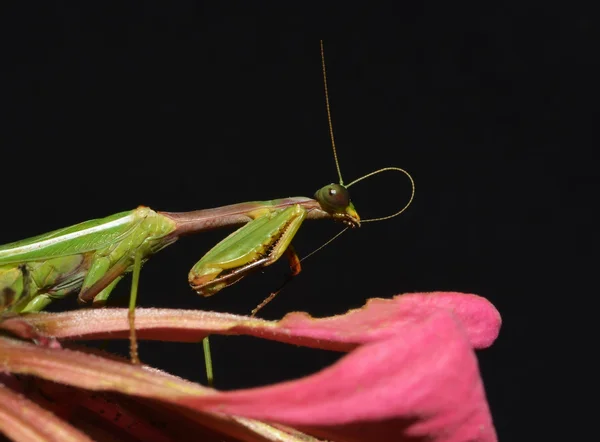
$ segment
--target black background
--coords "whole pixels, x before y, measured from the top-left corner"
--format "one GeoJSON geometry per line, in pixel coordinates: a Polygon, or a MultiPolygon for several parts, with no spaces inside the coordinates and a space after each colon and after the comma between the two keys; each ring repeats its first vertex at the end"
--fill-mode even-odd
{"type": "MultiPolygon", "coordinates": [[[[596,164],[591,152],[598,73],[598,23],[588,11],[522,3],[461,7],[449,2],[412,2],[391,7],[369,6],[358,8],[340,2],[338,7],[205,5],[184,1],[120,5],[53,2],[2,6],[0,109],[2,184],[1,244],[146,204],[157,210],[180,211],[290,196],[311,196],[318,187],[337,180],[327,129],[318,41],[324,38],[334,126],[342,170],[346,181],[386,165],[410,170],[417,184],[416,200],[404,216],[349,232],[305,263],[303,272],[262,313],[273,320],[292,310],[305,310],[316,316],[336,314],[361,306],[368,297],[389,297],[402,292],[445,290],[480,294],[494,303],[504,320],[498,342],[478,355],[492,413],[501,440],[541,440],[543,432],[583,431],[584,411],[566,400],[567,392],[577,391],[573,376],[582,377],[586,367],[577,349],[586,335],[574,328],[587,325],[585,311],[593,313],[596,291],[586,280],[593,272],[592,250],[598,234],[592,231],[596,164]]],[[[215,231],[184,239],[153,257],[143,269],[139,305],[209,309],[245,314],[281,282],[287,268],[282,262],[206,300],[194,294],[187,284],[187,272],[194,262],[227,233],[215,231]]],[[[225,389],[261,385],[308,374],[336,360],[337,355],[239,337],[213,339],[217,386],[225,389]]],[[[402,175],[383,174],[352,189],[354,202],[362,218],[388,214],[403,204],[410,192],[402,175]]],[[[142,343],[140,356],[146,362],[193,380],[203,381],[201,349],[199,345],[142,343]]],[[[327,222],[306,222],[294,243],[304,256],[340,229],[327,222]]],[[[111,297],[113,305],[126,305],[129,286],[124,280],[111,297]]],[[[60,309],[77,306],[73,298],[54,305],[60,309]]],[[[117,346],[126,353],[127,343],[117,346]]]]}

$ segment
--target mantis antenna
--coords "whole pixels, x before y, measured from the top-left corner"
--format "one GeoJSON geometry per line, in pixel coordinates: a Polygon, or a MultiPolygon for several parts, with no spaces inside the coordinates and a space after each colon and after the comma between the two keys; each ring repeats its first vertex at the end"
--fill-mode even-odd
{"type": "MultiPolygon", "coordinates": [[[[361,220],[361,223],[380,221],[386,220],[397,216],[404,212],[410,205],[414,199],[415,191],[415,184],[413,178],[406,170],[395,167],[386,167],[369,173],[353,181],[349,184],[344,186],[340,167],[335,144],[328,91],[326,69],[323,40],[320,40],[320,48],[324,86],[326,107],[329,129],[330,136],[332,144],[332,148],[335,162],[339,178],[339,184],[347,188],[367,178],[385,171],[397,171],[405,174],[409,179],[411,183],[411,195],[407,203],[398,211],[390,215],[381,217],[361,220]]],[[[339,233],[320,247],[302,259],[305,259],[328,244],[344,232],[346,228],[339,233]]]]}
{"type": "Polygon", "coordinates": [[[326,69],[323,40],[320,40],[320,47],[322,67],[324,86],[326,106],[330,137],[331,138],[333,154],[339,178],[339,184],[343,186],[343,181],[342,177],[336,149],[333,131],[332,121],[331,116],[327,82],[326,69]]]}
{"type": "Polygon", "coordinates": [[[414,198],[415,192],[415,185],[414,181],[412,177],[408,172],[403,169],[396,167],[386,167],[369,173],[363,176],[356,179],[349,184],[345,186],[347,188],[367,178],[385,171],[397,171],[405,174],[409,179],[411,183],[411,195],[408,201],[401,209],[394,213],[390,215],[385,216],[376,218],[365,219],[361,220],[361,223],[380,221],[389,219],[397,216],[404,212],[408,208],[412,202],[414,198]]]}
{"type": "MultiPolygon", "coordinates": [[[[324,85],[326,108],[330,135],[333,153],[336,166],[341,185],[347,188],[369,177],[385,171],[396,171],[404,173],[409,179],[411,183],[411,195],[407,203],[399,210],[393,214],[381,217],[361,220],[361,223],[380,221],[389,219],[399,215],[407,209],[413,201],[415,193],[415,184],[411,175],[403,169],[395,167],[386,167],[369,173],[353,181],[349,184],[344,186],[335,144],[332,123],[330,105],[328,91],[326,69],[323,40],[320,40],[320,47],[322,67],[324,85]]],[[[331,243],[346,231],[349,227],[346,227],[319,247],[300,259],[302,262],[331,243]]]]}
{"type": "MultiPolygon", "coordinates": [[[[320,50],[324,85],[325,99],[329,130],[334,158],[339,178],[339,184],[344,187],[347,188],[367,178],[385,171],[396,171],[404,173],[410,179],[412,192],[409,200],[402,208],[393,214],[381,217],[361,220],[361,223],[366,222],[372,222],[386,220],[399,215],[407,209],[413,201],[415,192],[415,184],[411,175],[403,169],[396,167],[386,167],[369,173],[353,181],[349,184],[344,186],[340,167],[335,144],[328,91],[326,69],[323,40],[320,40],[320,50]]],[[[300,259],[300,263],[331,243],[346,231],[349,227],[346,227],[322,245],[305,256],[300,259]]],[[[252,311],[252,316],[255,316],[258,311],[274,298],[288,281],[292,278],[290,276],[279,289],[267,298],[252,311]]]]}

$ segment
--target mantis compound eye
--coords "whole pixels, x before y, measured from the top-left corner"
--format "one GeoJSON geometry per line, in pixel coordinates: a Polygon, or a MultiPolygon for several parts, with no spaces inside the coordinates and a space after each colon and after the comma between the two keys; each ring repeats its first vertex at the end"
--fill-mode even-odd
{"type": "Polygon", "coordinates": [[[323,208],[325,210],[331,213],[343,212],[350,204],[350,198],[348,190],[344,187],[338,184],[331,184],[322,188],[315,193],[315,197],[319,202],[323,208]]]}
{"type": "Polygon", "coordinates": [[[350,201],[349,191],[341,185],[333,184],[328,186],[326,199],[328,203],[332,206],[342,209],[348,206],[350,201]]]}

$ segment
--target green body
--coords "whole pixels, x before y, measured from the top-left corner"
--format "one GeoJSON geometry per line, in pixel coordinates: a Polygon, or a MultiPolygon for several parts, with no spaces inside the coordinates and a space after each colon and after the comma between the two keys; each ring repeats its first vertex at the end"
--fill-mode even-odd
{"type": "MultiPolygon", "coordinates": [[[[80,224],[0,247],[0,312],[18,313],[40,311],[53,300],[78,291],[80,301],[103,305],[113,289],[125,273],[134,270],[128,316],[130,328],[131,358],[134,363],[138,362],[134,317],[139,273],[142,265],[148,257],[177,240],[180,236],[223,226],[245,224],[210,250],[189,272],[189,284],[200,295],[209,296],[238,281],[249,272],[272,264],[287,251],[293,276],[300,271],[300,261],[290,243],[304,220],[328,218],[345,223],[349,227],[360,227],[360,219],[350,200],[347,187],[367,177],[385,170],[398,170],[407,174],[413,186],[413,193],[409,202],[403,209],[390,216],[371,220],[387,219],[398,215],[408,207],[414,194],[414,183],[408,173],[398,168],[386,168],[364,176],[344,187],[333,138],[322,41],[321,54],[328,117],[333,151],[340,183],[327,185],[317,191],[314,199],[299,197],[260,202],[243,203],[217,208],[184,213],[155,212],[145,207],[80,224]]],[[[278,292],[274,292],[253,311],[253,315],[278,292]]],[[[207,361],[207,373],[210,385],[212,378],[212,369],[207,361]]],[[[209,362],[208,338],[204,338],[206,357],[209,362]]]]}
{"type": "MultiPolygon", "coordinates": [[[[43,310],[53,299],[60,299],[74,292],[79,292],[79,300],[85,303],[91,301],[97,306],[103,305],[113,289],[124,275],[132,270],[137,257],[140,266],[148,257],[177,240],[180,235],[235,224],[244,224],[209,251],[189,272],[189,284],[201,295],[208,296],[237,281],[254,269],[273,264],[287,249],[305,218],[333,218],[354,226],[360,222],[351,202],[332,208],[318,197],[319,201],[302,197],[296,197],[261,202],[241,203],[214,209],[182,213],[157,212],[145,207],[86,222],[0,247],[0,312],[24,313],[43,310]]],[[[336,185],[329,185],[318,192],[336,185]]]]}
{"type": "Polygon", "coordinates": [[[177,227],[172,220],[144,206],[131,211],[119,213],[102,219],[92,220],[25,240],[12,243],[0,247],[0,311],[21,312],[40,311],[53,300],[77,291],[81,294],[90,290],[99,291],[93,298],[95,304],[103,303],[124,273],[131,270],[135,255],[139,251],[144,259],[176,240],[168,235],[177,227]]]}

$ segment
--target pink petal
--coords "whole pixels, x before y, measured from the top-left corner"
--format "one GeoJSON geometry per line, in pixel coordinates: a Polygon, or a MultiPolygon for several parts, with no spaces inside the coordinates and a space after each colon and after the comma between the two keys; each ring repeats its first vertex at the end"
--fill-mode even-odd
{"type": "Polygon", "coordinates": [[[110,390],[133,395],[143,392],[142,396],[151,397],[161,397],[179,394],[203,394],[212,390],[196,384],[148,367],[143,368],[129,363],[117,361],[94,355],[66,349],[56,349],[40,347],[29,343],[7,338],[0,337],[0,365],[5,371],[13,373],[32,375],[63,384],[94,390],[110,390]]]}
{"type": "Polygon", "coordinates": [[[434,292],[398,295],[391,299],[372,298],[368,300],[365,306],[360,309],[351,310],[345,314],[322,319],[315,319],[304,313],[290,313],[277,323],[281,330],[293,335],[331,341],[337,338],[342,342],[367,343],[396,336],[403,324],[434,313],[441,309],[452,313],[462,325],[471,343],[474,348],[485,348],[492,344],[498,335],[501,323],[500,314],[491,303],[484,298],[476,295],[451,292],[434,292]]]}
{"type": "Polygon", "coordinates": [[[464,329],[448,311],[439,309],[432,312],[424,311],[394,325],[396,335],[363,345],[334,365],[312,376],[274,386],[226,393],[215,393],[179,379],[120,363],[65,350],[46,349],[15,342],[10,345],[19,347],[19,351],[11,353],[9,345],[1,350],[5,357],[3,365],[14,371],[28,372],[86,388],[109,389],[184,404],[200,411],[237,415],[266,421],[282,423],[318,436],[338,440],[399,440],[410,437],[441,441],[466,440],[494,441],[495,434],[478,371],[477,362],[464,329]]]}
{"type": "Polygon", "coordinates": [[[336,364],[312,376],[272,386],[192,399],[182,399],[181,403],[193,404],[203,409],[245,416],[260,420],[280,422],[322,437],[345,441],[374,440],[408,440],[412,438],[434,441],[495,441],[496,437],[479,373],[476,359],[463,330],[448,313],[442,311],[404,323],[398,330],[398,336],[365,345],[345,357],[336,364]]]}
{"type": "MultiPolygon", "coordinates": [[[[0,362],[7,370],[32,374],[68,384],[91,389],[108,389],[183,405],[215,417],[214,413],[239,416],[288,425],[328,439],[353,441],[366,440],[495,441],[496,437],[472,347],[488,346],[498,334],[501,319],[491,304],[478,296],[453,293],[408,294],[389,300],[373,299],[363,308],[330,318],[314,319],[305,314],[290,314],[278,323],[214,313],[150,309],[138,311],[136,323],[140,336],[153,336],[166,331],[185,338],[213,333],[234,334],[243,333],[307,345],[348,350],[361,346],[334,365],[312,376],[268,387],[224,393],[215,392],[165,374],[72,351],[37,347],[0,337],[0,362]]],[[[93,336],[109,331],[126,336],[128,329],[125,310],[100,310],[57,315],[53,314],[27,316],[27,320],[46,332],[60,333],[67,329],[66,336],[91,327],[93,336]]]]}
{"type": "MultiPolygon", "coordinates": [[[[220,313],[189,310],[151,309],[136,309],[136,327],[139,339],[152,339],[165,341],[194,342],[209,334],[246,334],[293,344],[347,352],[357,345],[384,339],[396,335],[403,322],[440,310],[451,312],[463,326],[473,347],[482,348],[489,346],[497,338],[501,322],[500,315],[491,303],[484,298],[471,294],[435,292],[433,293],[400,295],[390,299],[371,299],[360,309],[351,310],[344,314],[322,319],[314,318],[305,313],[290,313],[279,321],[267,321],[255,318],[220,313]]],[[[50,314],[32,314],[25,318],[43,333],[60,338],[85,339],[128,338],[127,309],[99,309],[50,314]]]]}
{"type": "MultiPolygon", "coordinates": [[[[26,342],[0,337],[0,365],[5,370],[15,373],[32,375],[66,385],[97,391],[115,391],[129,395],[164,401],[177,406],[180,397],[190,397],[219,394],[213,390],[148,367],[135,366],[127,363],[67,349],[44,348],[26,342]]],[[[222,440],[224,437],[211,437],[215,432],[221,435],[226,434],[241,440],[266,441],[280,440],[298,441],[307,439],[291,435],[287,432],[247,418],[212,413],[208,410],[183,409],[174,414],[186,419],[179,425],[184,428],[202,425],[199,429],[192,432],[202,440],[222,440]]],[[[70,392],[66,395],[79,406],[93,411],[94,407],[103,407],[106,414],[106,407],[95,399],[82,393],[75,397],[76,392],[70,392]]],[[[56,404],[63,402],[56,392],[60,390],[60,385],[56,383],[56,391],[47,390],[48,385],[41,384],[45,396],[51,396],[56,404]]],[[[172,410],[166,409],[163,414],[173,414],[172,410]]],[[[12,381],[3,376],[2,381],[12,381]]],[[[176,418],[170,417],[166,421],[172,421],[176,418]]],[[[139,421],[136,425],[141,425],[144,421],[139,421]]],[[[69,407],[69,399],[65,406],[69,407]]]]}
{"type": "Polygon", "coordinates": [[[487,348],[495,341],[498,336],[501,325],[501,316],[497,309],[486,299],[477,295],[454,292],[433,292],[429,293],[418,293],[401,295],[398,300],[405,305],[402,307],[413,311],[418,310],[425,312],[437,308],[445,309],[451,312],[462,324],[465,329],[474,348],[479,349],[487,348]]]}
{"type": "Polygon", "coordinates": [[[0,433],[17,442],[43,441],[70,442],[91,442],[91,439],[55,416],[19,394],[0,384],[0,433]]]}

